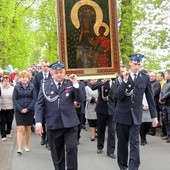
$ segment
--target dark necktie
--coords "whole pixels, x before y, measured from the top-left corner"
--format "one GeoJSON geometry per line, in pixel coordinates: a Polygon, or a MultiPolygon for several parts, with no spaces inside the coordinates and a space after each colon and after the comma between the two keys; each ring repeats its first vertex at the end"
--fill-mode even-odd
{"type": "Polygon", "coordinates": [[[59,91],[61,87],[61,83],[58,83],[57,86],[57,90],[59,91]]]}
{"type": "Polygon", "coordinates": [[[47,73],[44,73],[44,79],[47,79],[47,73]]]}
{"type": "Polygon", "coordinates": [[[137,74],[134,74],[134,80],[135,82],[137,78],[137,74]]]}

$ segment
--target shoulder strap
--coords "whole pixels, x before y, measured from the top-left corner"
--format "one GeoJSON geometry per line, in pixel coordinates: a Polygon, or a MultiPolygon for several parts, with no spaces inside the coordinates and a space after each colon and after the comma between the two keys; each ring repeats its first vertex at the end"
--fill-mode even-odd
{"type": "Polygon", "coordinates": [[[42,89],[44,96],[49,102],[53,102],[57,100],[59,97],[59,95],[54,96],[56,97],[51,98],[46,95],[46,90],[48,89],[46,89],[50,84],[51,86],[52,79],[47,80],[49,81],[43,81],[42,84],[42,89]]]}

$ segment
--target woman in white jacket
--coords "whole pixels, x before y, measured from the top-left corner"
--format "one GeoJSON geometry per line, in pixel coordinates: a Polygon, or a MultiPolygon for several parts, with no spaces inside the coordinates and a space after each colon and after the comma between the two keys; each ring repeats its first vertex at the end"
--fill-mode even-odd
{"type": "Polygon", "coordinates": [[[12,137],[11,132],[12,128],[12,124],[14,117],[14,111],[13,98],[12,100],[14,88],[11,84],[10,78],[7,76],[3,76],[2,80],[1,91],[0,102],[1,108],[1,112],[0,116],[1,120],[1,133],[2,141],[5,141],[6,139],[6,137],[12,137]]]}
{"type": "Polygon", "coordinates": [[[96,132],[97,126],[97,116],[95,110],[97,100],[98,96],[98,90],[94,90],[94,92],[91,88],[91,87],[96,81],[95,79],[91,79],[88,81],[88,85],[85,87],[86,93],[86,102],[85,113],[85,117],[88,121],[89,127],[90,129],[90,133],[91,141],[94,141],[95,139],[96,132]]]}

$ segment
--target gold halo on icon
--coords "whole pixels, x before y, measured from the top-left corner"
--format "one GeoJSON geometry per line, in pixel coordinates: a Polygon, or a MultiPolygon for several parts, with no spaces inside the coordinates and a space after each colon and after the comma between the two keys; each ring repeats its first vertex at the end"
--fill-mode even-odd
{"type": "Polygon", "coordinates": [[[99,36],[99,29],[101,26],[105,27],[106,30],[104,34],[106,37],[108,35],[110,31],[109,26],[105,23],[102,22],[101,24],[96,26],[94,29],[98,30],[98,33],[95,35],[99,36]]]}
{"type": "Polygon", "coordinates": [[[108,25],[102,22],[103,20],[103,13],[99,5],[95,2],[91,0],[81,0],[76,3],[75,4],[72,9],[71,12],[70,17],[73,24],[77,29],[80,27],[80,23],[78,17],[78,12],[79,8],[85,5],[88,5],[94,8],[96,15],[96,22],[93,28],[96,35],[99,36],[99,32],[98,34],[99,28],[100,26],[104,26],[106,29],[105,35],[108,35],[109,33],[109,29],[108,25]]]}

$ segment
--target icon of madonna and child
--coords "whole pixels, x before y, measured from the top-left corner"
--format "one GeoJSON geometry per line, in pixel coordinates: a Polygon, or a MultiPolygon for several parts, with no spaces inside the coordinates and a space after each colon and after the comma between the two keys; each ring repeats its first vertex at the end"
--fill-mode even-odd
{"type": "Polygon", "coordinates": [[[68,68],[72,69],[81,68],[96,68],[111,67],[111,46],[109,34],[110,32],[108,24],[107,24],[103,22],[103,18],[104,18],[102,10],[99,5],[95,2],[91,0],[81,0],[76,3],[75,3],[71,9],[70,16],[72,25],[72,29],[70,29],[70,25],[66,27],[67,37],[67,52],[68,68]]]}

